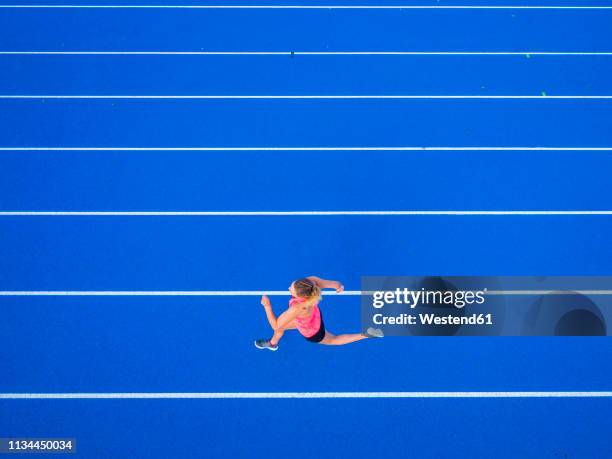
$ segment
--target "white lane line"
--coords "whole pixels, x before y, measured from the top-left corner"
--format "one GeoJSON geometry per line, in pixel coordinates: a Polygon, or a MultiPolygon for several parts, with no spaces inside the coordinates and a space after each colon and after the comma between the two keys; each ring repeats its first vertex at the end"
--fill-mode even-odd
{"type": "Polygon", "coordinates": [[[299,9],[331,10],[344,9],[354,9],[377,10],[381,9],[392,10],[611,10],[612,6],[594,6],[571,5],[561,6],[501,5],[79,5],[75,4],[57,5],[50,5],[40,4],[38,5],[0,5],[0,8],[22,9],[29,8],[65,9],[69,8],[80,9],[299,9]]]}
{"type": "Polygon", "coordinates": [[[186,216],[209,217],[222,216],[220,217],[237,216],[253,217],[272,216],[288,217],[295,216],[607,216],[612,215],[612,210],[515,210],[511,211],[501,210],[488,211],[484,210],[462,211],[449,210],[429,211],[407,210],[383,210],[379,211],[4,211],[0,212],[0,217],[15,216],[75,216],[82,217],[93,216],[110,217],[159,216],[163,217],[186,216]]]}
{"type": "Polygon", "coordinates": [[[612,290],[568,290],[564,291],[558,290],[511,290],[507,291],[501,290],[499,291],[489,290],[484,292],[484,295],[502,295],[540,295],[544,294],[549,295],[574,295],[578,294],[587,295],[612,295],[612,290]]]}
{"type": "Polygon", "coordinates": [[[439,99],[443,100],[454,99],[535,99],[544,100],[549,99],[598,100],[612,99],[612,95],[4,95],[0,94],[0,99],[114,99],[137,99],[141,100],[152,99],[175,99],[179,100],[216,99],[236,99],[240,100],[263,99],[267,100],[274,99],[322,99],[326,100],[359,99],[439,99]]]}
{"type": "MultiPolygon", "coordinates": [[[[259,296],[263,295],[274,296],[290,296],[287,290],[278,291],[269,291],[261,290],[259,291],[0,291],[0,296],[6,296],[10,297],[17,296],[74,296],[78,297],[89,296],[131,296],[135,297],[146,296],[179,296],[212,297],[227,296],[231,297],[238,296],[259,296]]],[[[540,295],[544,294],[549,295],[553,294],[558,295],[573,295],[577,294],[590,295],[612,295],[612,290],[584,290],[562,291],[540,290],[516,290],[512,291],[486,291],[484,295],[540,295]]],[[[356,290],[348,290],[338,294],[334,291],[322,291],[323,295],[328,296],[358,296],[371,294],[373,292],[364,292],[356,290]]]]}
{"type": "Polygon", "coordinates": [[[326,210],[300,210],[298,211],[211,211],[207,212],[185,211],[172,211],[168,212],[162,211],[126,212],[72,211],[12,211],[0,212],[0,217],[136,217],[313,217],[336,216],[442,216],[446,215],[453,216],[496,216],[543,215],[547,216],[560,215],[612,215],[612,210],[326,210]]]}
{"type": "Polygon", "coordinates": [[[488,51],[481,52],[461,51],[294,51],[174,51],[0,51],[0,55],[190,55],[213,56],[261,56],[333,56],[338,55],[345,56],[612,56],[612,52],[557,52],[535,51],[502,52],[488,51]]]}
{"type": "Polygon", "coordinates": [[[156,393],[148,392],[126,393],[7,393],[0,393],[0,399],[156,399],[369,399],[373,398],[382,399],[465,398],[607,398],[612,397],[612,391],[497,391],[493,392],[487,391],[464,391],[462,392],[166,392],[156,393]]]}
{"type": "MultiPolygon", "coordinates": [[[[276,291],[268,291],[262,290],[260,291],[0,291],[0,296],[196,296],[201,297],[214,296],[259,296],[263,295],[274,296],[290,296],[288,290],[276,291]]],[[[339,294],[334,291],[323,291],[323,295],[357,296],[361,296],[361,291],[345,291],[339,294]]]]}
{"type": "Polygon", "coordinates": [[[612,151],[612,147],[492,147],[410,147],[398,146],[396,147],[0,147],[0,151],[612,151]]]}

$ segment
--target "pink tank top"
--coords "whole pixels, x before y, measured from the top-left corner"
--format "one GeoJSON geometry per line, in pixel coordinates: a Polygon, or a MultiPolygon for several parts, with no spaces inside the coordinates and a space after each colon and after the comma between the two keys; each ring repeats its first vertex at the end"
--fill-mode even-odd
{"type": "MultiPolygon", "coordinates": [[[[315,335],[319,331],[321,324],[321,314],[317,304],[312,306],[311,315],[302,317],[298,316],[294,319],[298,330],[304,337],[310,337],[315,335]]],[[[299,304],[307,300],[304,298],[291,297],[293,298],[289,302],[289,307],[299,307],[299,304]]]]}

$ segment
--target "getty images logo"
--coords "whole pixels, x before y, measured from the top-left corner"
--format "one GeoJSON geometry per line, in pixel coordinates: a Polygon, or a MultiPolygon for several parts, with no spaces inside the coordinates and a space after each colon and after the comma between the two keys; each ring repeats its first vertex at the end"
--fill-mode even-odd
{"type": "Polygon", "coordinates": [[[420,305],[438,305],[453,306],[460,309],[468,305],[476,304],[480,305],[485,302],[485,296],[487,289],[475,291],[457,290],[437,291],[427,290],[423,288],[419,290],[411,290],[407,288],[396,288],[395,290],[377,291],[372,292],[372,306],[378,309],[382,308],[386,305],[398,304],[399,305],[405,305],[413,309],[420,305]]]}

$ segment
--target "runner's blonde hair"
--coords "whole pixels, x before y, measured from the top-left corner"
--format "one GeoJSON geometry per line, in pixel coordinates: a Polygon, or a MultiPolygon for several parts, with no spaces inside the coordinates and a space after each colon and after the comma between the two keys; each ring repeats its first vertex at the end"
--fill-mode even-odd
{"type": "Polygon", "coordinates": [[[319,303],[321,299],[321,291],[317,284],[313,281],[307,278],[302,278],[294,281],[293,286],[296,293],[298,297],[303,298],[307,298],[307,300],[303,305],[308,306],[319,303]]]}

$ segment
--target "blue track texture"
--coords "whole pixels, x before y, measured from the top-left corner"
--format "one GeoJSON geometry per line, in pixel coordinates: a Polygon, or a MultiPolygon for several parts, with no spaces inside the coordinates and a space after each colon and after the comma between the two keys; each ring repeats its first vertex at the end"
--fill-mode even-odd
{"type": "MultiPolygon", "coordinates": [[[[127,211],[604,210],[612,210],[612,151],[580,151],[584,147],[612,147],[612,100],[515,99],[301,100],[0,99],[0,211],[127,211]],[[337,147],[479,147],[483,151],[337,151],[337,147]],[[494,147],[564,147],[567,151],[495,151],[494,147]],[[141,151],[90,151],[86,148],[145,148],[141,151]],[[225,151],[179,151],[187,147],[221,147],[225,151]],[[244,147],[281,147],[276,151],[239,151],[244,147]],[[295,147],[330,148],[320,151],[282,150],[295,147]],[[25,151],[20,148],[60,148],[56,151],[25,151]]],[[[0,8],[0,96],[19,95],[612,95],[612,56],[530,55],[539,52],[612,52],[612,10],[480,10],[84,9],[0,8]],[[297,55],[78,55],[6,54],[33,51],[137,52],[158,51],[279,51],[297,55]],[[521,55],[299,55],[309,51],[517,52],[521,55]]],[[[0,297],[0,393],[163,392],[610,391],[612,344],[609,338],[414,337],[364,341],[344,347],[315,346],[288,331],[277,353],[257,351],[251,341],[271,334],[258,297],[0,297]]],[[[288,216],[124,217],[0,216],[0,291],[285,290],[295,278],[312,275],[341,280],[348,290],[358,290],[361,275],[612,275],[612,217],[599,215],[531,216],[288,216]]],[[[611,458],[612,399],[472,399],[174,400],[0,400],[0,437],[75,437],[80,457],[396,457],[611,458]]],[[[359,331],[359,303],[357,296],[328,296],[321,305],[327,327],[334,333],[359,331]]],[[[462,5],[521,5],[524,1],[463,1],[462,5]]],[[[446,5],[450,2],[397,0],[385,5],[446,5]]],[[[271,297],[276,312],[285,308],[288,296],[271,297]]],[[[572,5],[577,2],[541,0],[538,5],[572,5]]],[[[609,6],[607,2],[591,0],[589,6],[609,6]]]]}

